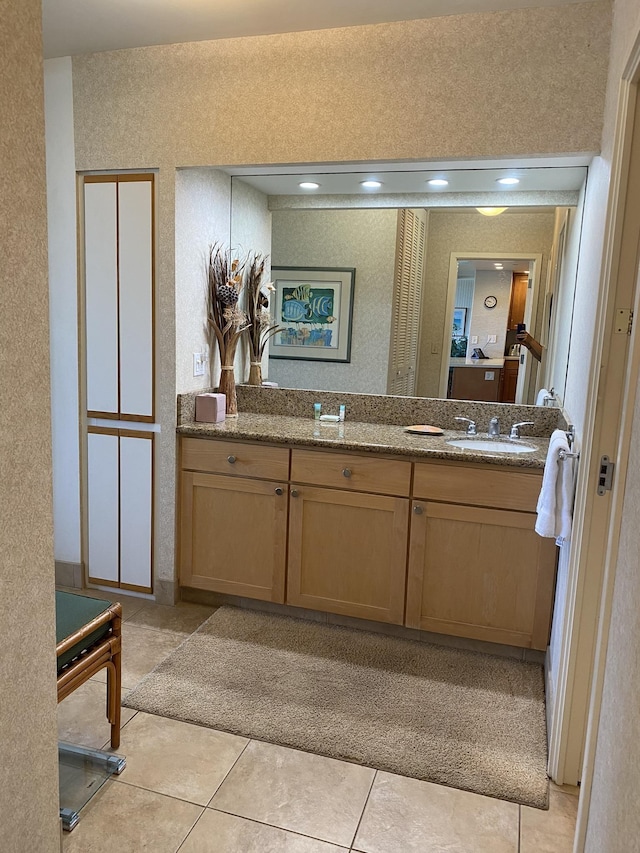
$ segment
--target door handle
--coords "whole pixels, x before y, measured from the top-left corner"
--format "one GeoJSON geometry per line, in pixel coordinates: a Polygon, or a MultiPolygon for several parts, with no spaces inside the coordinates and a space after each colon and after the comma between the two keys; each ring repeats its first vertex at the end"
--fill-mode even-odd
{"type": "Polygon", "coordinates": [[[283,488],[281,487],[276,487],[275,490],[275,494],[278,495],[282,495],[283,493],[283,488]]]}
{"type": "Polygon", "coordinates": [[[292,489],[290,494],[291,494],[292,497],[298,497],[299,493],[300,492],[296,489],[292,489]]]}
{"type": "Polygon", "coordinates": [[[413,510],[414,514],[419,515],[423,514],[424,510],[422,506],[418,504],[414,505],[413,510]]]}

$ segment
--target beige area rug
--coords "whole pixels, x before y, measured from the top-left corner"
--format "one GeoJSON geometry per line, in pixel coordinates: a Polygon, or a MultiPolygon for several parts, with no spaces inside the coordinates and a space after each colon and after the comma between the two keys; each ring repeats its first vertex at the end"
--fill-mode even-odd
{"type": "Polygon", "coordinates": [[[129,693],[124,703],[127,707],[437,783],[540,808],[547,808],[546,737],[543,673],[540,665],[303,620],[223,606],[129,693]]]}

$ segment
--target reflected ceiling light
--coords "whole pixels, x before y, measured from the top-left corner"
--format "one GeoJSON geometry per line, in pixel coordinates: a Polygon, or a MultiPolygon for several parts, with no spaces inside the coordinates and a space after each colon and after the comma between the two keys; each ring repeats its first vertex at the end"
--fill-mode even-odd
{"type": "Polygon", "coordinates": [[[501,263],[494,263],[494,267],[497,269],[501,269],[503,268],[503,264],[501,263]]]}
{"type": "Polygon", "coordinates": [[[299,187],[303,189],[317,189],[321,186],[319,183],[311,181],[304,181],[299,183],[299,187]]]}
{"type": "Polygon", "coordinates": [[[504,207],[477,207],[476,210],[480,213],[485,216],[496,216],[504,212],[508,208],[504,207]]]}
{"type": "Polygon", "coordinates": [[[361,182],[361,185],[365,188],[370,189],[374,189],[378,188],[382,186],[382,182],[375,180],[366,180],[361,182]]]}
{"type": "Polygon", "coordinates": [[[511,185],[515,185],[519,184],[520,180],[514,177],[505,177],[497,180],[498,184],[510,186],[511,185]]]}
{"type": "Polygon", "coordinates": [[[449,181],[441,178],[435,178],[437,179],[432,179],[427,182],[430,186],[441,187],[448,186],[449,181]]]}

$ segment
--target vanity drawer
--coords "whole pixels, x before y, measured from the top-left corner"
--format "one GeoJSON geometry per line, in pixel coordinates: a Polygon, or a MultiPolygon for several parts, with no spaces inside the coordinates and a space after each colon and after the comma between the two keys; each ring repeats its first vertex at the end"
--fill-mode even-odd
{"type": "Polygon", "coordinates": [[[427,499],[452,503],[460,503],[522,511],[535,512],[542,481],[542,471],[509,471],[496,468],[469,467],[423,463],[415,463],[413,495],[417,499],[427,499]]]}
{"type": "Polygon", "coordinates": [[[226,474],[276,480],[288,480],[289,449],[253,443],[234,442],[184,437],[182,441],[182,468],[211,473],[226,474]]]}
{"type": "Polygon", "coordinates": [[[410,494],[411,462],[381,459],[371,456],[364,456],[317,451],[309,451],[292,449],[291,480],[297,483],[305,483],[336,488],[406,497],[410,494]]]}

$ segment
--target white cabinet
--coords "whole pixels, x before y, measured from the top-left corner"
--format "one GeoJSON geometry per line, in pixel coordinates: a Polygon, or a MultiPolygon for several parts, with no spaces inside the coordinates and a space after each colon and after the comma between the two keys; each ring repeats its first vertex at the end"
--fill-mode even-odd
{"type": "Polygon", "coordinates": [[[129,430],[120,430],[90,426],[87,438],[87,557],[90,582],[147,592],[151,592],[153,507],[152,494],[153,433],[129,430]]]}
{"type": "Polygon", "coordinates": [[[152,173],[115,175],[88,175],[84,177],[81,253],[84,278],[84,322],[87,432],[86,473],[85,557],[89,582],[152,592],[153,466],[153,433],[148,430],[154,419],[154,178],[152,173]]]}
{"type": "Polygon", "coordinates": [[[84,176],[84,252],[87,409],[90,417],[120,418],[151,423],[154,415],[153,394],[153,174],[125,176],[84,176]]]}

